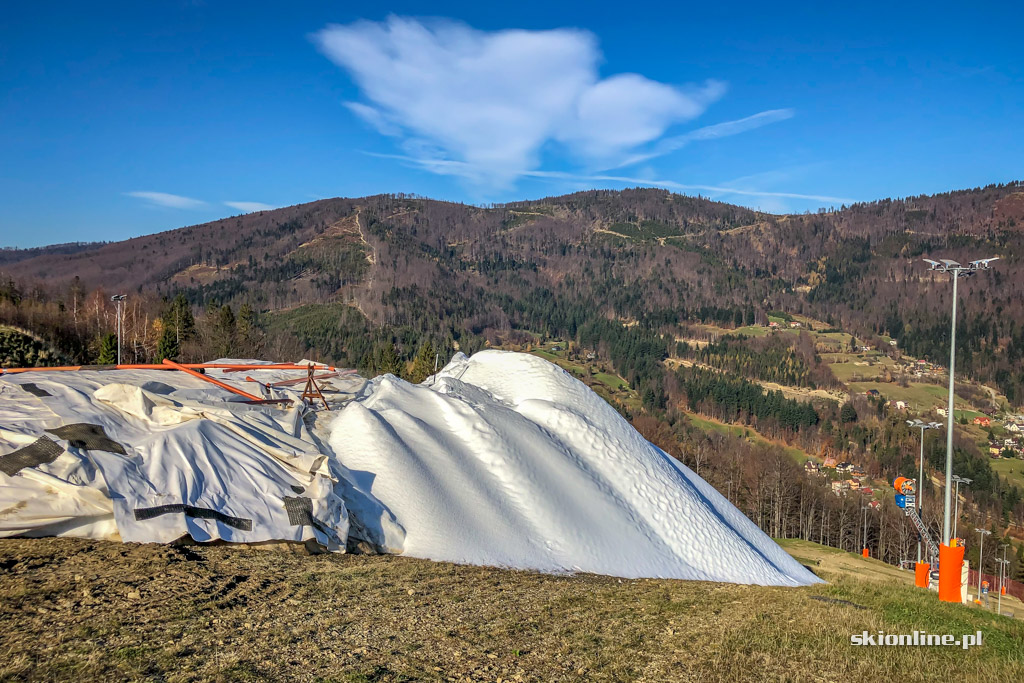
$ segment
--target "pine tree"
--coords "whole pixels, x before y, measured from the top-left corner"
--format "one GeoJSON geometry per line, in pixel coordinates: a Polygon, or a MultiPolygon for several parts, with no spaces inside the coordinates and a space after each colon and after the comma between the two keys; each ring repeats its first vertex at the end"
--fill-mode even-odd
{"type": "Polygon", "coordinates": [[[177,334],[175,329],[171,327],[164,327],[157,346],[156,362],[160,362],[164,359],[176,360],[180,352],[180,346],[177,340],[177,334]]]}
{"type": "Polygon", "coordinates": [[[379,345],[375,355],[375,361],[376,371],[380,374],[392,374],[400,377],[402,364],[398,356],[392,343],[388,342],[383,342],[379,345]]]}
{"type": "Polygon", "coordinates": [[[414,361],[413,367],[409,377],[409,381],[417,384],[422,382],[433,373],[435,361],[435,351],[431,342],[428,339],[421,347],[414,361]]]}
{"type": "Polygon", "coordinates": [[[214,330],[215,344],[216,352],[223,357],[230,357],[234,354],[236,330],[236,322],[234,313],[232,309],[229,305],[224,305],[218,310],[214,330]]]}
{"type": "Polygon", "coordinates": [[[101,339],[99,353],[97,361],[99,365],[107,365],[117,363],[117,338],[116,334],[111,333],[106,335],[101,339]]]}

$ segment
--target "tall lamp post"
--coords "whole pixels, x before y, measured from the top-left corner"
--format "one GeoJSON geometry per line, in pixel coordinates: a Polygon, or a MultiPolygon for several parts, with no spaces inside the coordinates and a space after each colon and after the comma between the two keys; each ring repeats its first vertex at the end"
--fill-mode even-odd
{"type": "Polygon", "coordinates": [[[999,591],[997,613],[1001,614],[1001,599],[1004,588],[1006,573],[1008,569],[1009,561],[1006,557],[1006,555],[1008,544],[1001,544],[1000,547],[1003,551],[1003,558],[996,558],[996,562],[1000,564],[999,591]]]}
{"type": "Polygon", "coordinates": [[[867,544],[867,513],[871,508],[867,505],[862,505],[863,517],[863,530],[862,547],[864,551],[868,551],[867,544]]]}
{"type": "Polygon", "coordinates": [[[111,296],[111,301],[115,302],[116,306],[117,324],[117,364],[121,365],[122,332],[122,309],[123,303],[126,298],[125,294],[111,296]]]}
{"type": "Polygon", "coordinates": [[[978,592],[977,596],[979,601],[981,598],[982,569],[983,567],[983,549],[984,537],[992,533],[988,530],[979,528],[975,528],[975,531],[979,533],[980,537],[979,559],[978,570],[978,592]]]}
{"type": "Polygon", "coordinates": [[[966,265],[947,259],[936,260],[924,259],[930,266],[930,270],[953,274],[953,295],[951,325],[949,379],[947,431],[946,483],[944,498],[943,540],[946,547],[950,546],[951,532],[950,518],[951,506],[951,486],[953,451],[954,391],[956,313],[957,299],[957,282],[962,277],[966,277],[980,270],[988,270],[992,261],[998,260],[998,256],[973,261],[966,265]]]}
{"type": "Polygon", "coordinates": [[[997,613],[1001,615],[1001,600],[1003,589],[1004,579],[1008,563],[1009,565],[1009,560],[1005,559],[997,558],[996,561],[1000,565],[999,586],[999,594],[997,608],[997,613]]]}
{"type": "Polygon", "coordinates": [[[955,485],[955,500],[953,524],[953,538],[957,538],[957,527],[959,500],[959,484],[970,485],[973,480],[969,478],[960,477],[957,475],[953,475],[952,480],[955,485]]]}
{"type": "MultiPolygon", "coordinates": [[[[919,466],[919,475],[917,483],[917,501],[918,515],[923,519],[922,513],[923,497],[923,478],[924,436],[925,430],[941,428],[941,424],[936,422],[926,423],[919,419],[906,421],[913,428],[917,428],[921,430],[919,466]]],[[[922,539],[919,538],[917,549],[917,563],[922,563],[922,539]]]]}

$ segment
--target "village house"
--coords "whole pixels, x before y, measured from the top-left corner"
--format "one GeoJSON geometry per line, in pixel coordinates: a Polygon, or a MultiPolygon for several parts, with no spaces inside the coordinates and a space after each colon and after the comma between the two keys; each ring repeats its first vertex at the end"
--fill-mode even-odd
{"type": "Polygon", "coordinates": [[[819,473],[819,464],[812,460],[807,460],[804,467],[806,473],[819,473]]]}
{"type": "Polygon", "coordinates": [[[779,326],[778,322],[774,321],[770,321],[768,324],[769,329],[770,328],[778,328],[779,326]]]}
{"type": "Polygon", "coordinates": [[[797,321],[792,321],[788,324],[790,328],[798,328],[802,327],[802,323],[801,323],[797,321]]]}
{"type": "Polygon", "coordinates": [[[880,392],[876,389],[870,389],[865,392],[866,396],[876,397],[880,396],[880,392]]]}
{"type": "Polygon", "coordinates": [[[991,419],[986,416],[978,416],[973,419],[972,424],[987,427],[991,427],[991,419]]]}
{"type": "Polygon", "coordinates": [[[890,401],[890,406],[902,411],[906,410],[907,406],[906,402],[901,400],[897,400],[893,401],[890,401]]]}
{"type": "Polygon", "coordinates": [[[841,473],[845,473],[850,472],[853,467],[852,463],[846,461],[839,463],[836,467],[837,472],[841,473]]]}

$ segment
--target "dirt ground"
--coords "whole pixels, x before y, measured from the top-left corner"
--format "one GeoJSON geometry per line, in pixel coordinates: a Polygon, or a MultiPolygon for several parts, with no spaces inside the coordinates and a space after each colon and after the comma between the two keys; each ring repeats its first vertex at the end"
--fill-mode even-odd
{"type": "Polygon", "coordinates": [[[942,605],[912,589],[876,581],[851,582],[835,575],[829,585],[790,589],[662,580],[628,580],[592,575],[559,576],[447,564],[391,556],[313,555],[222,546],[177,547],[59,539],[0,539],[0,680],[91,680],[222,681],[247,680],[358,681],[457,680],[517,681],[748,680],[926,680],[928,670],[962,680],[1019,680],[1024,674],[1024,624],[959,607],[942,605]],[[938,632],[937,620],[957,633],[985,630],[986,646],[967,651],[949,649],[853,648],[848,637],[862,629],[909,633],[916,626],[938,632]]]}

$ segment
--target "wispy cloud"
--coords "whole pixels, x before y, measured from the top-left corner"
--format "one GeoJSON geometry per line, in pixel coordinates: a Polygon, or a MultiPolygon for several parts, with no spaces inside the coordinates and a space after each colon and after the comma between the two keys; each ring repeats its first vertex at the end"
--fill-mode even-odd
{"type": "Polygon", "coordinates": [[[197,209],[206,207],[207,203],[201,200],[168,193],[148,191],[134,191],[124,193],[125,195],[142,200],[154,206],[179,209],[197,209]]]}
{"type": "Polygon", "coordinates": [[[703,127],[686,133],[661,140],[648,151],[630,156],[611,168],[619,168],[644,161],[676,151],[695,141],[718,139],[749,131],[773,123],[791,118],[796,114],[792,108],[768,110],[744,118],[719,123],[703,127]]]}
{"type": "MultiPolygon", "coordinates": [[[[594,34],[577,29],[480,31],[452,21],[425,22],[392,16],[383,22],[360,21],[350,25],[331,25],[312,36],[322,53],[352,76],[365,101],[347,103],[347,108],[383,134],[396,137],[409,156],[437,161],[426,169],[443,174],[446,162],[465,164],[458,175],[493,186],[506,186],[516,178],[540,167],[541,149],[552,143],[567,151],[572,159],[593,168],[619,166],[624,158],[661,139],[670,127],[696,118],[725,93],[725,84],[714,80],[684,87],[657,82],[638,74],[620,74],[601,79],[597,69],[602,57],[594,34]]],[[[757,123],[762,126],[771,118],[766,111],[757,123]]],[[[711,126],[702,135],[715,136],[711,126]]],[[[751,124],[729,122],[736,128],[751,124]]],[[[730,134],[724,126],[716,135],[730,134]]]]}
{"type": "Polygon", "coordinates": [[[247,213],[269,210],[277,208],[271,205],[259,202],[233,201],[223,201],[224,205],[242,212],[247,213]]]}
{"type": "MultiPolygon", "coordinates": [[[[748,187],[733,187],[729,185],[692,184],[657,178],[601,174],[579,174],[557,171],[530,170],[521,173],[525,177],[581,183],[610,183],[649,187],[658,187],[684,193],[702,193],[712,196],[721,196],[730,195],[744,197],[783,198],[796,199],[829,203],[853,203],[854,199],[824,195],[752,189],[748,187]]],[[[413,157],[401,155],[366,153],[372,156],[399,160],[438,174],[469,178],[476,177],[480,170],[464,162],[413,157]]]]}

